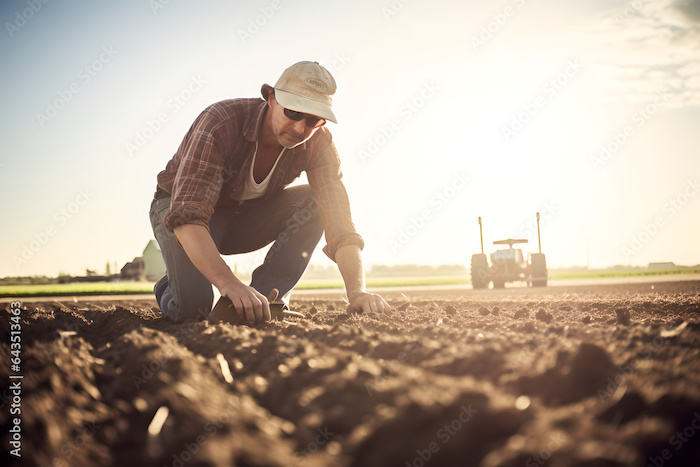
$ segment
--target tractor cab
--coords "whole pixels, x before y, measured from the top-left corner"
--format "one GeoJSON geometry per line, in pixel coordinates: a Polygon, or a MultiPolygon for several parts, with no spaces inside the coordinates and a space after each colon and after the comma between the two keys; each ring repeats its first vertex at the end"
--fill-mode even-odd
{"type": "Polygon", "coordinates": [[[528,243],[528,239],[506,239],[492,242],[495,245],[508,245],[508,249],[499,249],[490,254],[491,262],[493,264],[505,265],[507,263],[524,267],[527,265],[521,249],[514,249],[512,245],[522,243],[528,243]]]}

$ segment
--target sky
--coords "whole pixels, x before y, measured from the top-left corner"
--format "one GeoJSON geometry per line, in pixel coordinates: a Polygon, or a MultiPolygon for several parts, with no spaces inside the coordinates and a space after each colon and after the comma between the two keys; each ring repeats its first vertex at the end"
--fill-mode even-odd
{"type": "MultiPolygon", "coordinates": [[[[538,251],[535,213],[540,211],[542,248],[550,267],[637,265],[668,260],[683,265],[700,264],[700,0],[593,1],[515,0],[480,2],[474,0],[310,1],[305,0],[219,1],[214,0],[60,1],[2,1],[0,43],[2,113],[0,117],[0,218],[3,225],[0,276],[82,274],[87,267],[104,273],[106,263],[121,265],[139,255],[153,234],[147,214],[158,174],[171,159],[188,128],[203,109],[222,99],[259,96],[261,83],[273,84],[285,68],[300,60],[316,60],[330,70],[339,85],[333,105],[339,124],[328,123],[339,152],[355,223],[365,241],[364,264],[469,264],[471,254],[480,252],[478,216],[482,218],[485,250],[492,251],[492,241],[515,236],[530,239],[523,251],[538,251]]],[[[240,271],[250,271],[263,259],[264,251],[226,259],[240,271]]],[[[312,257],[311,264],[332,265],[321,251],[324,239],[312,257]]]]}

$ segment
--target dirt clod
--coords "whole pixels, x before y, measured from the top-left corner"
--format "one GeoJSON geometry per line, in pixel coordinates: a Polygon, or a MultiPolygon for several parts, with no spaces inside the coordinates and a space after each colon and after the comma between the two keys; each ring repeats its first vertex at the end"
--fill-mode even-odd
{"type": "Polygon", "coordinates": [[[647,404],[642,395],[635,391],[631,391],[624,394],[619,400],[599,414],[596,418],[601,421],[608,423],[619,425],[624,424],[639,417],[647,408],[647,404]]]}
{"type": "Polygon", "coordinates": [[[617,323],[626,326],[630,325],[630,322],[631,318],[630,311],[626,308],[616,308],[615,311],[617,318],[617,323]]]}
{"type": "Polygon", "coordinates": [[[540,308],[536,314],[535,316],[537,320],[547,323],[551,323],[553,320],[553,315],[545,311],[544,308],[540,308]]]}
{"type": "Polygon", "coordinates": [[[516,311],[513,317],[515,319],[525,319],[529,318],[529,312],[528,310],[524,308],[520,308],[520,309],[516,311]]]}

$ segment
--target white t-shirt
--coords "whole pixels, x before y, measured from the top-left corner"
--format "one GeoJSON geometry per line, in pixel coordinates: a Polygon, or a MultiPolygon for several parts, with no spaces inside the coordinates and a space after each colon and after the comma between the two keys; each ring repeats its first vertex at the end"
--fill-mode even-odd
{"type": "Polygon", "coordinates": [[[280,159],[286,148],[283,148],[270,171],[265,178],[259,183],[256,182],[254,178],[254,170],[258,147],[256,141],[256,147],[249,173],[245,180],[244,189],[234,198],[239,201],[244,201],[246,200],[260,198],[264,196],[266,192],[273,173],[280,159]]]}

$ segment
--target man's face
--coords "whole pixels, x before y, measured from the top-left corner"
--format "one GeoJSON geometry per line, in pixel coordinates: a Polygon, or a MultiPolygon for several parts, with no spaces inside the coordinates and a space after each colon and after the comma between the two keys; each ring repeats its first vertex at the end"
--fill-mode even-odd
{"type": "MultiPolygon", "coordinates": [[[[269,110],[271,115],[270,119],[272,130],[279,144],[288,149],[298,146],[310,138],[318,128],[308,126],[305,118],[295,121],[286,116],[282,105],[277,102],[274,96],[271,93],[268,98],[269,110]]],[[[304,113],[304,117],[314,117],[312,116],[304,113]]]]}

